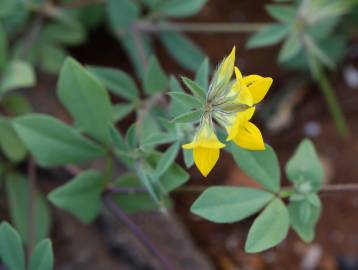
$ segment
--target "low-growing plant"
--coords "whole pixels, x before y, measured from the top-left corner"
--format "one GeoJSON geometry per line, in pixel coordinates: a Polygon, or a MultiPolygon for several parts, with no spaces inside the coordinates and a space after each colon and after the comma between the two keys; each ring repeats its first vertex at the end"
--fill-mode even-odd
{"type": "Polygon", "coordinates": [[[274,81],[268,74],[256,75],[235,66],[235,48],[213,69],[201,49],[181,32],[187,31],[250,32],[262,29],[247,41],[250,48],[272,45],[287,38],[278,56],[284,66],[308,71],[323,90],[339,129],[343,136],[348,131],[323,67],[333,68],[343,55],[345,39],[335,32],[352,6],[351,1],[295,1],[290,5],[271,5],[266,10],[280,23],[258,24],[227,23],[205,24],[174,22],[168,20],[194,15],[204,6],[206,0],[144,0],[140,1],[122,0],[95,1],[94,5],[83,5],[82,1],[5,0],[0,3],[0,106],[1,191],[6,195],[11,221],[16,230],[4,221],[0,226],[0,259],[9,270],[36,269],[53,270],[53,257],[51,243],[48,239],[51,229],[52,219],[49,203],[67,212],[86,224],[94,222],[104,206],[131,229],[160,261],[164,269],[172,269],[170,263],[164,259],[128,215],[139,211],[160,210],[164,213],[172,204],[170,193],[178,191],[190,191],[188,171],[194,164],[205,178],[219,161],[220,151],[228,152],[243,172],[258,183],[260,188],[233,186],[200,187],[202,192],[190,208],[192,213],[212,222],[221,223],[235,223],[256,215],[246,239],[245,250],[249,253],[261,252],[277,245],[285,239],[290,227],[306,242],[313,241],[322,206],[318,194],[323,188],[323,168],[311,140],[304,139],[285,166],[285,172],[290,185],[283,185],[280,167],[275,152],[265,141],[260,130],[252,121],[258,103],[262,102],[274,81]],[[118,68],[82,64],[68,55],[67,48],[85,42],[91,30],[105,22],[112,36],[121,43],[136,70],[137,78],[118,68]],[[52,115],[35,113],[26,98],[12,90],[34,87],[36,83],[34,66],[59,75],[57,86],[57,97],[72,118],[70,125],[52,115]],[[37,167],[49,170],[60,167],[73,176],[64,184],[57,187],[46,196],[38,190],[37,167]],[[180,65],[194,72],[193,79],[171,75],[164,70],[154,52],[152,40],[158,38],[164,47],[180,65]],[[119,163],[125,168],[123,173],[117,173],[112,166],[119,163]],[[103,166],[92,166],[97,159],[103,161],[103,166]],[[26,177],[22,164],[28,162],[26,177]],[[127,128],[123,119],[132,120],[127,128]],[[116,97],[119,102],[112,102],[112,97],[116,97]],[[326,49],[327,44],[336,44],[326,49]]]}

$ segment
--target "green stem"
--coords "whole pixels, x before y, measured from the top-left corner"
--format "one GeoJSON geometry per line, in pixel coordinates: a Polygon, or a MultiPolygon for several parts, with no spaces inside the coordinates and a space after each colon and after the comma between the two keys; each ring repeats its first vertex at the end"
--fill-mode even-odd
{"type": "Polygon", "coordinates": [[[281,188],[283,189],[279,192],[278,196],[283,199],[283,198],[287,198],[291,196],[292,195],[294,191],[293,188],[281,188]]]}
{"type": "Polygon", "coordinates": [[[324,72],[321,64],[315,59],[315,64],[314,71],[312,68],[311,71],[312,75],[315,79],[319,86],[322,92],[331,114],[339,133],[343,138],[347,137],[349,133],[349,129],[344,115],[341,107],[334,92],[333,88],[329,80],[324,72]]]}
{"type": "Polygon", "coordinates": [[[150,32],[163,32],[167,31],[169,32],[173,31],[186,32],[211,33],[227,33],[250,32],[254,32],[259,30],[268,25],[268,23],[203,23],[181,22],[177,22],[173,23],[165,22],[153,23],[149,21],[139,21],[136,25],[141,31],[150,32]]]}
{"type": "Polygon", "coordinates": [[[112,179],[113,177],[113,153],[109,151],[106,156],[106,162],[104,172],[104,180],[103,182],[105,187],[112,179]]]}

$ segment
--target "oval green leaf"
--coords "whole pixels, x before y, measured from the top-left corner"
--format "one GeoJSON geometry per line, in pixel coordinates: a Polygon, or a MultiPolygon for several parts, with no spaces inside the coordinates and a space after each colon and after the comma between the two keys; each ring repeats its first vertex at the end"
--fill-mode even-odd
{"type": "Polygon", "coordinates": [[[251,177],[259,183],[269,190],[273,192],[278,192],[280,187],[280,169],[277,157],[274,151],[269,145],[265,144],[265,150],[261,151],[253,151],[244,149],[232,144],[231,147],[231,151],[236,162],[239,166],[247,175],[251,177]]]}
{"type": "Polygon", "coordinates": [[[291,182],[299,184],[302,180],[307,181],[310,183],[313,191],[317,191],[321,188],[324,176],[323,168],[314,146],[312,142],[308,139],[304,139],[299,145],[296,150],[294,154],[291,158],[286,165],[286,173],[288,178],[291,182]]]}
{"type": "Polygon", "coordinates": [[[279,244],[286,236],[288,232],[289,228],[289,216],[287,208],[284,204],[280,199],[276,198],[265,208],[255,220],[249,231],[247,239],[245,245],[245,251],[249,253],[255,253],[263,251],[268,249],[279,244]]]}
{"type": "Polygon", "coordinates": [[[93,170],[89,170],[82,173],[74,178],[64,185],[57,188],[48,195],[49,200],[58,207],[72,214],[85,223],[90,223],[96,218],[100,211],[101,205],[101,194],[103,190],[103,177],[101,173],[93,170]]]}
{"type": "Polygon", "coordinates": [[[239,221],[257,212],[267,204],[272,199],[274,195],[271,193],[256,189],[251,188],[237,187],[215,186],[217,187],[211,187],[204,191],[191,207],[191,212],[213,222],[220,223],[230,223],[239,221]]]}
{"type": "Polygon", "coordinates": [[[65,165],[69,163],[81,163],[92,160],[104,154],[104,150],[92,142],[84,138],[79,132],[56,119],[49,116],[38,114],[30,114],[15,119],[13,123],[16,131],[28,149],[35,157],[39,164],[46,167],[49,166],[56,166],[65,165]]]}
{"type": "Polygon", "coordinates": [[[12,226],[6,222],[2,222],[0,226],[0,256],[4,264],[11,270],[25,270],[25,259],[22,242],[20,237],[16,230],[12,226]]]}
{"type": "Polygon", "coordinates": [[[130,76],[130,75],[123,71],[118,69],[101,67],[89,66],[88,70],[93,74],[111,91],[116,95],[129,100],[134,101],[138,100],[139,96],[138,89],[134,81],[130,76]]]}
{"type": "Polygon", "coordinates": [[[51,270],[53,269],[54,259],[52,248],[52,244],[50,240],[48,239],[44,239],[46,240],[41,241],[35,248],[30,259],[29,270],[51,270]]]}
{"type": "Polygon", "coordinates": [[[290,217],[291,226],[295,232],[299,235],[301,239],[307,243],[311,242],[314,238],[315,232],[315,227],[319,219],[321,212],[321,206],[316,206],[309,203],[309,204],[305,201],[291,201],[289,205],[288,204],[288,209],[290,217]],[[310,207],[310,215],[306,221],[302,216],[302,204],[308,205],[310,207]]]}
{"type": "Polygon", "coordinates": [[[162,32],[159,37],[165,48],[175,60],[185,68],[193,71],[197,69],[204,59],[205,55],[203,51],[192,41],[184,35],[178,32],[162,32]]]}
{"type": "Polygon", "coordinates": [[[110,137],[109,130],[112,123],[112,107],[108,93],[100,82],[90,73],[86,70],[75,60],[71,58],[68,58],[61,69],[58,86],[58,96],[67,109],[75,119],[77,125],[81,127],[95,138],[102,142],[109,144],[111,142],[110,137]]]}

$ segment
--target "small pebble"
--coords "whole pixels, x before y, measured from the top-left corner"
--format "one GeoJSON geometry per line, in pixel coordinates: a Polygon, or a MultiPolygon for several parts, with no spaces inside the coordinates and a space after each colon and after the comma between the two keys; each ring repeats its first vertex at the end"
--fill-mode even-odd
{"type": "Polygon", "coordinates": [[[310,121],[306,123],[304,127],[304,134],[309,137],[316,137],[320,135],[321,131],[321,126],[318,122],[314,121],[310,121]]]}

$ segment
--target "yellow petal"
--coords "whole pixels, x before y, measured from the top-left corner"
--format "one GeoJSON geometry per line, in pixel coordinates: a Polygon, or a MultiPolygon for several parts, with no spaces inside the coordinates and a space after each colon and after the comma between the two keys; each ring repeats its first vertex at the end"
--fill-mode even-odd
{"type": "Polygon", "coordinates": [[[225,147],[225,144],[221,143],[218,139],[214,132],[212,131],[209,135],[201,133],[202,134],[199,134],[196,140],[196,145],[202,147],[215,149],[219,149],[225,147]]]}
{"type": "Polygon", "coordinates": [[[231,52],[223,61],[218,71],[219,77],[218,83],[219,81],[220,83],[223,79],[225,81],[223,82],[228,82],[232,76],[234,68],[235,58],[235,46],[234,46],[231,52]]]}
{"type": "Polygon", "coordinates": [[[204,177],[206,177],[213,168],[218,160],[219,159],[220,151],[219,149],[207,148],[202,147],[198,147],[193,149],[193,158],[195,163],[197,167],[204,177]]]}
{"type": "Polygon", "coordinates": [[[221,143],[219,139],[217,137],[215,133],[210,127],[208,124],[204,123],[197,132],[192,142],[187,144],[182,145],[182,148],[187,149],[192,149],[196,147],[203,147],[208,148],[219,149],[225,147],[225,144],[221,143]]]}
{"type": "Polygon", "coordinates": [[[242,112],[237,113],[235,121],[232,126],[227,128],[228,136],[226,140],[229,141],[235,138],[238,134],[241,127],[249,121],[252,117],[255,111],[255,107],[252,107],[242,112]]]}
{"type": "Polygon", "coordinates": [[[241,147],[250,150],[264,150],[265,148],[261,132],[260,131],[254,124],[250,122],[246,122],[245,124],[240,127],[237,135],[234,139],[234,142],[241,147]]]}
{"type": "Polygon", "coordinates": [[[247,105],[251,107],[253,104],[253,98],[251,93],[249,89],[245,86],[244,85],[239,93],[238,100],[237,98],[238,103],[247,105]]]}
{"type": "Polygon", "coordinates": [[[248,86],[254,82],[263,78],[262,76],[258,75],[247,75],[249,76],[245,76],[243,79],[244,84],[247,86],[248,86]]]}
{"type": "Polygon", "coordinates": [[[273,81],[272,78],[268,77],[266,77],[255,81],[250,85],[248,87],[253,99],[253,103],[256,104],[260,102],[264,97],[268,91],[271,86],[273,81]]]}
{"type": "Polygon", "coordinates": [[[184,144],[183,143],[182,148],[187,149],[192,149],[196,146],[195,143],[196,142],[192,142],[188,144],[184,144]]]}
{"type": "Polygon", "coordinates": [[[238,67],[233,68],[235,69],[235,75],[237,80],[240,81],[243,79],[242,73],[241,72],[238,67]]]}

